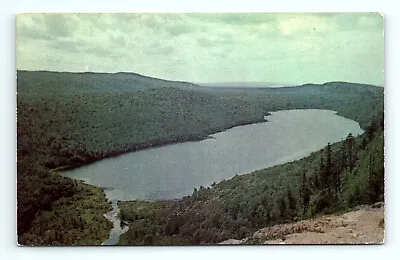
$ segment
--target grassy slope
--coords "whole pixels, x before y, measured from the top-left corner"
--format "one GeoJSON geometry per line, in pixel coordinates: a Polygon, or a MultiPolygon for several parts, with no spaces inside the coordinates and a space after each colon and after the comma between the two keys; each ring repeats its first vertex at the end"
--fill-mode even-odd
{"type": "MultiPolygon", "coordinates": [[[[371,86],[343,83],[334,83],[273,90],[223,90],[203,88],[187,83],[166,81],[148,78],[135,74],[116,74],[28,72],[18,72],[18,127],[17,131],[18,157],[18,187],[18,236],[30,232],[33,237],[23,243],[28,244],[43,240],[45,233],[40,231],[52,229],[54,220],[48,218],[40,223],[33,221],[48,211],[62,210],[57,201],[82,193],[81,185],[70,180],[48,172],[50,169],[67,165],[76,166],[126,151],[140,149],[169,142],[200,139],[211,133],[237,125],[261,121],[263,116],[269,111],[298,108],[321,108],[337,110],[340,114],[359,121],[363,125],[370,121],[374,111],[380,110],[383,104],[382,89],[371,86]]],[[[76,236],[93,236],[89,240],[94,241],[96,235],[87,234],[83,231],[76,236]]],[[[105,223],[103,218],[97,221],[105,223]]]]}

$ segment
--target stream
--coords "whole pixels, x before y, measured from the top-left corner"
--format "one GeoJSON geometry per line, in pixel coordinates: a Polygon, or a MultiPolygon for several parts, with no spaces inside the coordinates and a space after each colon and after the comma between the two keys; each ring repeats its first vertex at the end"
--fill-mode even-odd
{"type": "Polygon", "coordinates": [[[113,223],[113,227],[110,232],[109,238],[104,242],[103,241],[102,245],[115,245],[118,243],[120,235],[128,231],[129,228],[128,225],[123,224],[123,222],[121,226],[121,221],[118,215],[120,211],[119,207],[118,206],[117,200],[111,200],[112,204],[112,210],[104,215],[104,217],[113,223]]]}

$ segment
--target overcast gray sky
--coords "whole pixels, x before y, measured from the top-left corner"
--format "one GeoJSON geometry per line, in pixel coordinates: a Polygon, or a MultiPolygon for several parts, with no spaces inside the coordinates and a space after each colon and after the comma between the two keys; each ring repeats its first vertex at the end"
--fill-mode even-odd
{"type": "Polygon", "coordinates": [[[375,13],[279,14],[264,14],[260,13],[244,14],[235,14],[18,14],[17,19],[17,68],[25,70],[116,72],[122,71],[133,72],[159,78],[197,82],[267,82],[281,84],[323,83],[330,81],[345,81],[383,85],[384,52],[383,19],[381,15],[375,13]]]}

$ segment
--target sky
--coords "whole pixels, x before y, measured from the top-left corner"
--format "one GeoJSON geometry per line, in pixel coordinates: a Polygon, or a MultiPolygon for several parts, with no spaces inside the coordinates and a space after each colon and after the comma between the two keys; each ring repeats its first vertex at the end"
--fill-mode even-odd
{"type": "Polygon", "coordinates": [[[331,81],[342,81],[364,83],[384,86],[384,52],[383,17],[377,13],[313,13],[188,13],[74,14],[28,13],[17,15],[16,26],[17,54],[17,69],[81,72],[133,72],[153,77],[201,83],[228,82],[265,82],[275,85],[294,85],[308,83],[323,83],[331,81]]]}

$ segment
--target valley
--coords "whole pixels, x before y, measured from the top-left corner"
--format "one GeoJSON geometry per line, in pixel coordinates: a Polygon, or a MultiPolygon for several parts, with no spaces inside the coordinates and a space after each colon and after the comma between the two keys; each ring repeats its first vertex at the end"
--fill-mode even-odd
{"type": "MultiPolygon", "coordinates": [[[[112,224],[102,216],[112,207],[104,198],[104,193],[89,191],[87,184],[64,177],[51,169],[71,169],[129,152],[180,142],[205,140],[210,135],[237,126],[263,122],[267,113],[281,110],[300,109],[324,109],[336,111],[338,115],[351,119],[359,123],[365,134],[354,139],[354,151],[357,155],[350,166],[339,166],[348,185],[343,191],[344,207],[363,202],[381,200],[382,186],[377,185],[375,194],[364,198],[358,197],[355,187],[366,187],[380,181],[369,180],[370,172],[364,173],[370,161],[374,160],[374,176],[383,169],[383,122],[383,88],[367,85],[339,82],[333,82],[319,85],[311,84],[288,88],[246,89],[220,89],[216,87],[202,87],[190,83],[165,81],[129,73],[106,74],[18,71],[17,124],[18,171],[17,175],[18,223],[18,242],[25,245],[65,245],[74,240],[76,244],[101,244],[108,236],[112,224]],[[79,211],[65,211],[65,204],[79,211]],[[360,175],[350,175],[358,169],[360,175]],[[103,228],[92,229],[94,225],[103,228]],[[76,223],[69,227],[66,223],[76,223]]],[[[299,161],[270,168],[217,183],[211,187],[198,187],[191,195],[178,201],[152,202],[119,202],[122,220],[129,222],[129,230],[121,237],[120,244],[189,244],[221,242],[225,238],[241,238],[258,227],[291,220],[297,217],[311,217],[326,210],[337,210],[337,206],[315,204],[315,208],[306,212],[302,210],[299,203],[284,214],[279,208],[279,198],[289,191],[293,194],[298,193],[303,172],[311,188],[313,182],[312,178],[325,152],[321,151],[299,161]],[[260,220],[261,208],[269,200],[270,212],[276,206],[272,221],[260,220]],[[190,219],[194,222],[190,228],[184,219],[190,219]],[[198,234],[194,240],[188,238],[189,233],[198,234]],[[250,185],[260,185],[266,182],[270,184],[262,187],[250,185]],[[220,233],[221,238],[209,234],[220,233]],[[213,207],[224,211],[213,212],[213,207]],[[219,203],[226,205],[223,210],[219,203]],[[281,184],[288,183],[286,188],[281,184]]],[[[315,188],[321,198],[326,187],[315,188]]],[[[283,200],[284,208],[289,207],[289,200],[285,196],[283,200]]],[[[331,146],[339,152],[340,143],[331,146]]]]}

